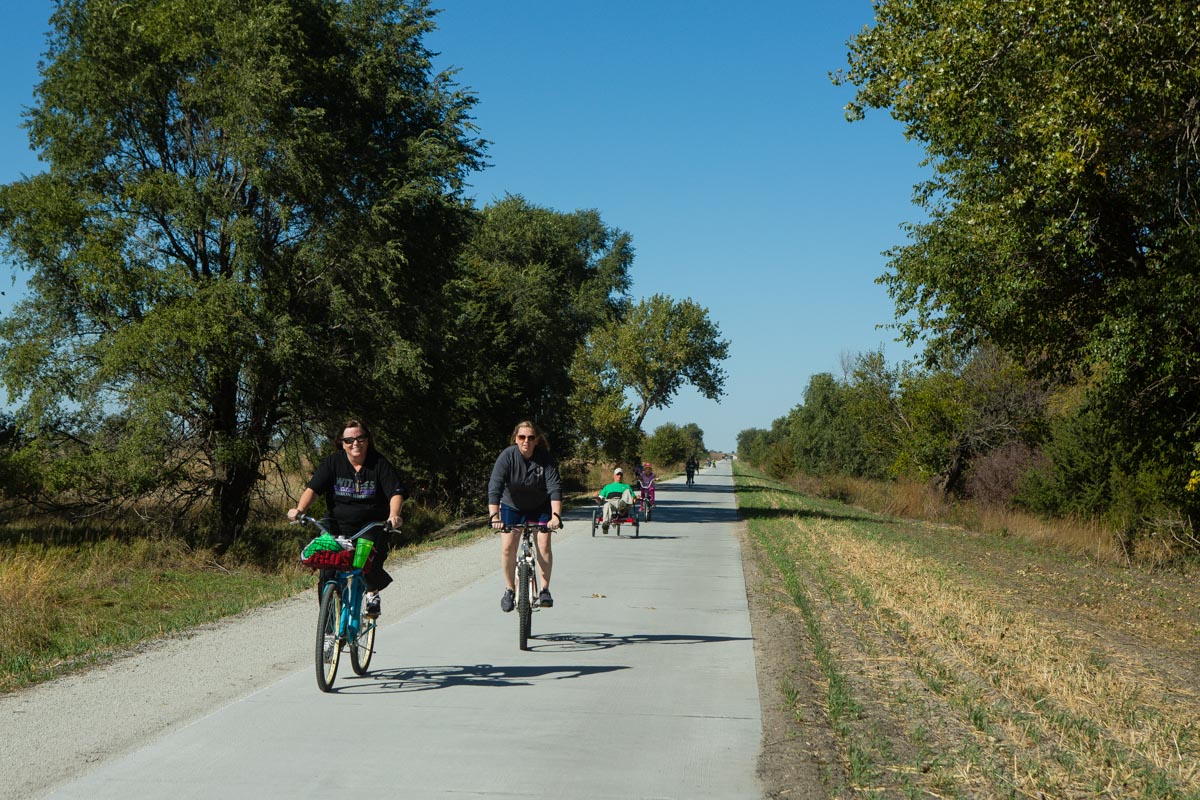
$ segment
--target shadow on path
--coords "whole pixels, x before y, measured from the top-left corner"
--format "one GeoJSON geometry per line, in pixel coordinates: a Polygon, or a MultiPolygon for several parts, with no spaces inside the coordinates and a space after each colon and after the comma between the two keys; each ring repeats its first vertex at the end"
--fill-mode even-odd
{"type": "Polygon", "coordinates": [[[531,640],[530,649],[539,652],[561,652],[587,650],[609,649],[621,646],[648,644],[665,644],[669,645],[717,643],[735,641],[747,641],[749,637],[710,636],[702,635],[678,635],[638,634],[621,635],[610,633],[596,632],[594,633],[566,633],[546,634],[536,637],[536,643],[531,640]]]}
{"type": "Polygon", "coordinates": [[[334,687],[334,694],[387,693],[422,691],[468,686],[479,687],[505,687],[528,686],[544,681],[577,678],[630,668],[624,666],[498,666],[488,664],[470,665],[454,665],[400,668],[374,671],[361,678],[350,673],[344,679],[340,676],[334,687]]]}

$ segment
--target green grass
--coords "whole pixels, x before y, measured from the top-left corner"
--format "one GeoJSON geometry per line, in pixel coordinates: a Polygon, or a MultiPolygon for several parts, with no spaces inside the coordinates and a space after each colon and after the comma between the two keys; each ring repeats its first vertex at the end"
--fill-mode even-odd
{"type": "MultiPolygon", "coordinates": [[[[106,661],[145,641],[174,634],[289,597],[314,585],[313,573],[299,563],[298,553],[312,532],[301,527],[284,525],[260,529],[247,535],[221,558],[176,538],[150,538],[96,528],[28,523],[0,529],[0,666],[0,693],[8,692],[106,661]]],[[[464,545],[493,534],[480,524],[432,535],[445,525],[446,515],[413,507],[406,508],[406,532],[395,540],[391,557],[404,559],[431,549],[464,545]]]]}
{"type": "Polygon", "coordinates": [[[223,567],[208,558],[208,554],[187,551],[172,543],[154,542],[134,543],[104,540],[87,545],[45,547],[31,544],[8,545],[0,555],[0,599],[6,612],[0,620],[0,691],[7,692],[100,662],[138,643],[232,615],[289,596],[313,583],[310,575],[295,568],[270,572],[253,566],[223,567]]]}

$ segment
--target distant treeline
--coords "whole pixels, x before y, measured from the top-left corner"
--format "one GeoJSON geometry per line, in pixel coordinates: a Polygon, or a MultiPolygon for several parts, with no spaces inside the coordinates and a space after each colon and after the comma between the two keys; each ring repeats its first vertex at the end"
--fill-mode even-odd
{"type": "Polygon", "coordinates": [[[1052,516],[1098,519],[1122,538],[1122,546],[1135,547],[1138,536],[1153,536],[1182,553],[1199,554],[1196,526],[1200,504],[1191,454],[1182,449],[1130,447],[1125,429],[1086,387],[1071,383],[1049,384],[997,348],[981,345],[968,355],[928,367],[910,363],[889,365],[880,350],[848,358],[842,376],[823,373],[812,376],[801,403],[766,429],[744,429],[738,436],[738,456],[781,480],[799,473],[879,479],[919,479],[945,495],[1052,516]]]}

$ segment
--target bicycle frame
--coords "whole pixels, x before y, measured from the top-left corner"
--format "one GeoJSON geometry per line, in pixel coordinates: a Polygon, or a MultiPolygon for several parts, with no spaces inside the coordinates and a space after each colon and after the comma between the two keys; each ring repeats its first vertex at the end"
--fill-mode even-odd
{"type": "MultiPolygon", "coordinates": [[[[356,674],[365,675],[374,650],[374,635],[377,623],[374,618],[364,619],[361,610],[367,586],[363,567],[346,570],[336,570],[333,576],[321,585],[319,595],[321,607],[318,617],[317,646],[317,678],[319,689],[327,692],[331,690],[336,674],[341,650],[345,645],[350,648],[352,666],[356,674]],[[327,593],[335,593],[340,606],[336,623],[330,628],[328,624],[327,593]],[[332,642],[324,642],[327,636],[332,636],[332,642]]],[[[374,522],[364,527],[348,539],[351,543],[378,528],[390,530],[384,523],[374,522]]],[[[301,514],[295,521],[313,525],[324,533],[330,533],[318,520],[301,514]]]]}
{"type": "Polygon", "coordinates": [[[519,532],[521,537],[519,542],[515,568],[516,604],[518,612],[519,634],[519,646],[521,650],[528,650],[528,640],[531,636],[532,611],[538,607],[538,598],[540,591],[536,555],[536,548],[532,538],[535,532],[550,531],[545,525],[532,524],[527,520],[519,526],[505,526],[500,529],[503,533],[519,532]]]}

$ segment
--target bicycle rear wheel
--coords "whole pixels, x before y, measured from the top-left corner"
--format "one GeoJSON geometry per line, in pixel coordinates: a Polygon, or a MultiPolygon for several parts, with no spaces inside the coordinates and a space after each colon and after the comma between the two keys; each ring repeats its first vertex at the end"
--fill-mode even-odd
{"type": "Polygon", "coordinates": [[[356,674],[361,676],[366,674],[373,655],[373,647],[377,624],[377,617],[365,615],[365,599],[360,604],[358,615],[358,635],[350,648],[351,664],[352,668],[356,674]]]}
{"type": "Polygon", "coordinates": [[[324,692],[331,691],[335,678],[340,657],[341,645],[338,628],[341,615],[341,598],[340,587],[335,583],[327,583],[324,588],[319,612],[315,648],[315,663],[318,687],[324,692]]]}
{"type": "Polygon", "coordinates": [[[527,650],[531,629],[532,608],[531,603],[530,589],[532,581],[532,567],[527,563],[523,561],[518,564],[517,572],[518,596],[517,606],[519,621],[519,646],[521,650],[527,650]]]}

